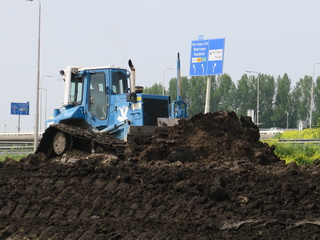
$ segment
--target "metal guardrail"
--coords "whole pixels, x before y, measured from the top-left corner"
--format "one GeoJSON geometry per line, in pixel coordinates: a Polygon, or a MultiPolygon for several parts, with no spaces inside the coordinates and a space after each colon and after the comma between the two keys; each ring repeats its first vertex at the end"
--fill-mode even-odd
{"type": "Polygon", "coordinates": [[[300,144],[311,143],[316,144],[320,144],[320,139],[318,138],[316,139],[263,139],[263,141],[275,141],[275,140],[279,142],[277,143],[283,143],[300,144]]]}
{"type": "Polygon", "coordinates": [[[33,143],[29,141],[6,141],[0,140],[0,156],[13,156],[26,155],[34,152],[34,150],[33,143]]]}

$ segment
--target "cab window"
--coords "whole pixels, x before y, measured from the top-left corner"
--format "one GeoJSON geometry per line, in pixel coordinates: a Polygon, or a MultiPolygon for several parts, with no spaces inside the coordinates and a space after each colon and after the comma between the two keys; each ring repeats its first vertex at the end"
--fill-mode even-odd
{"type": "Polygon", "coordinates": [[[127,93],[128,91],[128,82],[127,77],[124,73],[120,71],[117,71],[112,73],[112,85],[111,89],[112,94],[120,94],[127,93]]]}
{"type": "Polygon", "coordinates": [[[81,104],[83,93],[83,78],[81,77],[76,77],[72,76],[71,81],[70,92],[70,96],[69,103],[73,103],[73,104],[77,105],[81,104]]]}
{"type": "Polygon", "coordinates": [[[89,111],[99,119],[101,120],[106,119],[108,110],[108,98],[106,92],[105,78],[105,74],[103,73],[96,73],[90,75],[90,83],[89,104],[89,111]]]}

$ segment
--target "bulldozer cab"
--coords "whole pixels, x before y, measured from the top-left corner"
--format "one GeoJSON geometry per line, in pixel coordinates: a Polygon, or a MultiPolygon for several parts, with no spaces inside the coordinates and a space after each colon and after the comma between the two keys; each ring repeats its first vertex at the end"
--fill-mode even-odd
{"type": "Polygon", "coordinates": [[[114,68],[103,68],[97,69],[87,70],[84,77],[86,84],[85,92],[87,101],[84,103],[87,114],[86,113],[85,119],[89,124],[98,128],[98,129],[102,128],[119,123],[118,119],[119,109],[123,107],[127,107],[128,103],[125,101],[127,92],[129,91],[128,79],[128,75],[126,69],[114,68]]]}

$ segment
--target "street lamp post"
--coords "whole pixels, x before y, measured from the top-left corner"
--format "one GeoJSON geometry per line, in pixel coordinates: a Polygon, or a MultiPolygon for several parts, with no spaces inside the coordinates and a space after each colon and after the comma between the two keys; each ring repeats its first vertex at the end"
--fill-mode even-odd
{"type": "MultiPolygon", "coordinates": [[[[40,88],[40,89],[45,91],[46,95],[45,96],[45,103],[44,118],[44,129],[43,127],[44,131],[46,127],[47,113],[46,115],[47,111],[47,89],[45,88],[40,88]]],[[[41,126],[41,122],[40,120],[40,124],[41,126]]],[[[40,116],[42,115],[41,113],[40,116]]]]}
{"type": "Polygon", "coordinates": [[[311,130],[312,127],[312,117],[314,105],[314,70],[316,65],[320,64],[320,63],[315,63],[313,66],[313,73],[312,77],[311,90],[310,107],[310,119],[309,123],[310,121],[309,126],[311,130]]]}
{"type": "MultiPolygon", "coordinates": [[[[41,4],[40,0],[38,0],[38,7],[39,5],[38,12],[38,39],[37,58],[37,70],[36,89],[36,103],[35,118],[35,122],[34,141],[34,151],[36,151],[38,145],[39,131],[39,94],[40,88],[39,90],[40,74],[40,43],[41,17],[41,4]]],[[[25,0],[28,1],[34,1],[32,0],[25,0]]]]}
{"type": "MultiPolygon", "coordinates": [[[[43,89],[43,78],[48,77],[46,78],[55,77],[52,75],[43,75],[41,78],[40,85],[39,89],[41,90],[45,90],[46,94],[46,103],[47,101],[47,91],[44,87],[43,89]]],[[[43,109],[42,105],[43,107],[42,101],[43,103],[42,98],[42,94],[41,92],[40,99],[40,114],[39,112],[40,118],[40,122],[39,127],[40,125],[40,130],[41,132],[42,118],[42,107],[43,109]]],[[[45,122],[46,120],[46,109],[45,111],[45,122]]],[[[45,130],[45,128],[46,124],[45,123],[43,130],[45,130]]]]}
{"type": "Polygon", "coordinates": [[[173,67],[168,67],[170,68],[165,68],[163,71],[163,96],[165,93],[165,85],[164,87],[165,79],[165,71],[168,70],[173,70],[177,68],[173,67]]]}
{"type": "Polygon", "coordinates": [[[286,124],[286,129],[288,129],[288,116],[289,114],[286,110],[285,112],[287,116],[287,117],[286,121],[287,119],[286,124]]]}
{"type": "Polygon", "coordinates": [[[257,74],[257,103],[256,110],[257,108],[256,112],[257,110],[256,117],[256,125],[259,126],[259,73],[255,71],[248,70],[245,72],[249,73],[253,73],[257,74]]]}

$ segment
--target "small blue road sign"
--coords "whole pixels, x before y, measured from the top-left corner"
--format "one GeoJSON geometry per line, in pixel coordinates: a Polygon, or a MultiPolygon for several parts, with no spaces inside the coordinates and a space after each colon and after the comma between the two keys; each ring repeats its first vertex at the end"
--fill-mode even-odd
{"type": "Polygon", "coordinates": [[[221,39],[202,40],[192,41],[191,46],[191,51],[190,72],[190,76],[214,75],[224,74],[223,73],[224,50],[225,44],[225,38],[221,39]]]}
{"type": "Polygon", "coordinates": [[[11,115],[29,115],[29,102],[25,103],[20,103],[12,102],[11,105],[11,115]]]}

